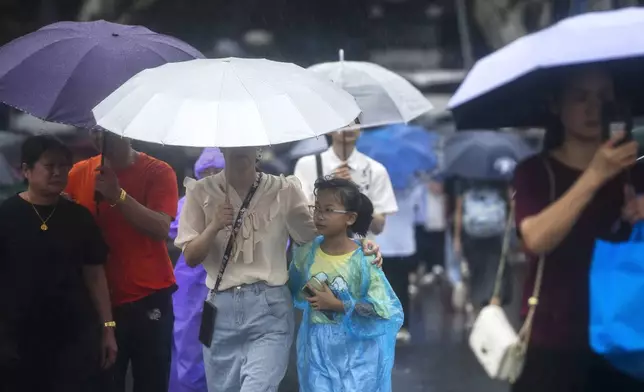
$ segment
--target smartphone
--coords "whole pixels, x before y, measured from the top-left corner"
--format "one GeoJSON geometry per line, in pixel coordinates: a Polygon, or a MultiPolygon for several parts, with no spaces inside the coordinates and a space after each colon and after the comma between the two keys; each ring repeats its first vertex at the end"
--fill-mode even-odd
{"type": "Polygon", "coordinates": [[[301,291],[304,297],[310,298],[315,296],[315,293],[307,286],[309,285],[305,285],[302,289],[301,291]]]}
{"type": "Polygon", "coordinates": [[[317,294],[310,288],[312,287],[321,290],[323,286],[323,283],[327,281],[325,280],[321,280],[315,277],[312,277],[302,289],[301,291],[304,297],[313,297],[317,294]]]}
{"type": "Polygon", "coordinates": [[[619,146],[632,140],[632,118],[626,109],[624,109],[614,102],[608,102],[602,105],[602,128],[603,138],[607,140],[613,137],[616,132],[622,131],[626,132],[625,137],[615,145],[619,146]]]}

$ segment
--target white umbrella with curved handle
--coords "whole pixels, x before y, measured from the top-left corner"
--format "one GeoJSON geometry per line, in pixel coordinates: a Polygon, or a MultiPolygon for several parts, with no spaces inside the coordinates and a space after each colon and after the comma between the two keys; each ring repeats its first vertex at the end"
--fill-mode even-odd
{"type": "Polygon", "coordinates": [[[352,96],[337,86],[296,65],[261,59],[201,59],[168,64],[141,72],[128,81],[93,109],[98,126],[124,137],[148,142],[193,147],[230,147],[263,146],[296,141],[319,136],[350,124],[359,115],[360,110],[352,96]]]}

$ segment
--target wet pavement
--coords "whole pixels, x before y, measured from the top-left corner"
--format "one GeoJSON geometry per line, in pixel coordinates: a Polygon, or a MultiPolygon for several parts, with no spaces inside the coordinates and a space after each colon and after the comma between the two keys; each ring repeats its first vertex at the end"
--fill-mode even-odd
{"type": "Polygon", "coordinates": [[[392,377],[393,381],[393,391],[414,392],[418,391],[441,392],[505,392],[509,390],[506,384],[490,380],[471,352],[467,342],[467,333],[465,329],[465,316],[444,311],[437,290],[426,289],[419,292],[415,301],[411,322],[412,341],[408,344],[398,346],[396,354],[396,361],[392,377]]]}
{"type": "MultiPolygon", "coordinates": [[[[439,286],[420,289],[415,296],[410,320],[412,340],[409,344],[399,346],[396,353],[396,362],[393,373],[393,392],[414,392],[418,391],[439,392],[509,392],[509,386],[505,383],[494,381],[489,378],[470,351],[467,340],[468,336],[465,327],[465,315],[455,314],[444,308],[443,301],[449,301],[449,295],[442,294],[439,286]]],[[[524,265],[516,264],[510,267],[514,278],[512,302],[506,309],[508,315],[517,328],[524,273],[524,265]]]]}

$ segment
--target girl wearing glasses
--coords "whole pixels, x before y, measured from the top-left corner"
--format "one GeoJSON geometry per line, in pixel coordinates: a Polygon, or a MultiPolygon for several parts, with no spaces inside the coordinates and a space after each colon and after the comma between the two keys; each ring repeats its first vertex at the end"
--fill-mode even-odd
{"type": "Polygon", "coordinates": [[[359,243],[353,239],[355,235],[365,236],[372,221],[373,206],[369,198],[360,192],[356,184],[349,180],[337,178],[320,178],[315,184],[316,205],[312,207],[316,227],[321,236],[312,242],[296,249],[289,271],[289,285],[294,297],[296,306],[304,311],[303,320],[298,334],[297,345],[300,392],[365,391],[390,391],[396,339],[396,335],[402,325],[403,315],[401,304],[381,270],[371,262],[372,258],[364,255],[359,243]]]}

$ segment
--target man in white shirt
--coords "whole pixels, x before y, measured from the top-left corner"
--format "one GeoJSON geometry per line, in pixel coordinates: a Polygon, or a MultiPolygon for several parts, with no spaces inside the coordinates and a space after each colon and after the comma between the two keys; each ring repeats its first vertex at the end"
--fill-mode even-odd
{"type": "Polygon", "coordinates": [[[360,135],[360,130],[337,131],[331,134],[332,146],[326,151],[318,155],[311,155],[303,157],[296,163],[294,174],[300,179],[304,191],[314,203],[313,191],[315,180],[321,176],[334,175],[341,178],[351,179],[358,185],[363,193],[369,197],[374,206],[374,219],[371,226],[371,232],[376,235],[381,233],[384,228],[386,215],[398,212],[398,207],[389,175],[385,167],[380,163],[359,152],[355,147],[357,139],[360,135]]]}

